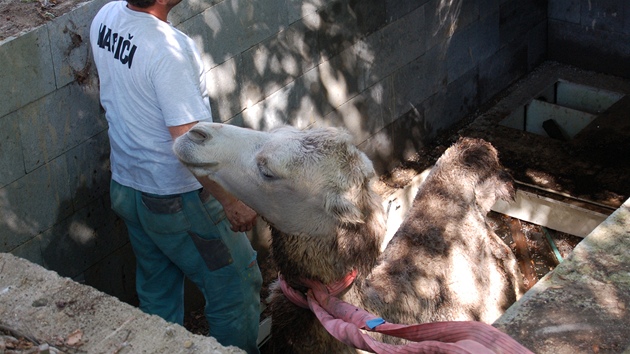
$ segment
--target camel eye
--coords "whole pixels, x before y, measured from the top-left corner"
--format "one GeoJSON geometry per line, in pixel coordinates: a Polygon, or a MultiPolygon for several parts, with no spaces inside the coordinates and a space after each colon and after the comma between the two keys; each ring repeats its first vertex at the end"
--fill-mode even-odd
{"type": "Polygon", "coordinates": [[[266,179],[275,179],[276,177],[269,169],[265,162],[258,162],[258,169],[260,174],[266,179]]]}

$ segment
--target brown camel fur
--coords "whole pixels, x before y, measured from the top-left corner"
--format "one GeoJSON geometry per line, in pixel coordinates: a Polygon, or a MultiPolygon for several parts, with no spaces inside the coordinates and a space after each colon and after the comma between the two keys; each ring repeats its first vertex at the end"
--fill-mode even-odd
{"type": "MultiPolygon", "coordinates": [[[[513,179],[500,165],[496,150],[484,140],[463,138],[445,152],[420,188],[405,220],[383,252],[379,251],[385,231],[384,212],[381,200],[372,185],[375,174],[370,160],[352,144],[350,136],[343,131],[331,128],[300,131],[287,126],[267,133],[218,124],[199,124],[176,142],[174,149],[182,162],[198,175],[207,175],[254,209],[269,222],[272,232],[271,253],[276,266],[289,285],[300,291],[306,291],[301,282],[305,278],[330,283],[342,278],[354,268],[359,273],[352,285],[339,298],[394,323],[406,324],[458,320],[472,320],[491,323],[520,296],[522,287],[513,254],[486,222],[486,215],[496,200],[514,198],[513,179]]],[[[277,285],[272,285],[269,301],[272,317],[271,344],[275,353],[354,353],[355,349],[349,347],[330,336],[309,310],[298,307],[287,299],[277,285]]],[[[386,342],[399,343],[397,338],[374,336],[386,342]]]]}

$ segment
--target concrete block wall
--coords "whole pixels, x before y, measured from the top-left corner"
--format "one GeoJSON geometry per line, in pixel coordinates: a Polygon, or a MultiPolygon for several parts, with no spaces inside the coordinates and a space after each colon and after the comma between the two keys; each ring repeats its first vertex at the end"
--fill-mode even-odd
{"type": "Polygon", "coordinates": [[[625,0],[557,0],[549,2],[549,58],[558,61],[594,71],[630,78],[630,3],[625,0]]]}
{"type": "MultiPolygon", "coordinates": [[[[206,66],[213,113],[217,121],[266,130],[285,123],[304,128],[311,125],[342,126],[354,133],[356,143],[373,159],[379,172],[385,171],[501,91],[546,58],[547,3],[537,0],[363,0],[194,0],[182,2],[171,14],[170,21],[197,41],[206,66]]],[[[98,99],[98,82],[89,52],[88,29],[92,17],[106,0],[91,0],[70,13],[18,37],[0,42],[0,164],[0,252],[9,252],[86,283],[126,301],[133,302],[134,261],[122,222],[109,211],[108,188],[109,177],[107,127],[98,99]]]]}
{"type": "Polygon", "coordinates": [[[379,49],[370,71],[370,87],[332,114],[347,121],[348,111],[359,112],[362,121],[371,120],[381,114],[384,125],[375,126],[361,146],[375,162],[378,170],[386,170],[411,154],[442,130],[447,129],[546,59],[546,4],[534,0],[516,1],[453,1],[450,6],[445,6],[445,1],[427,1],[427,2],[384,28],[380,33],[395,32],[389,36],[400,44],[389,42],[390,50],[381,45],[374,46],[379,49]],[[405,43],[401,43],[402,38],[422,47],[412,54],[405,43]],[[418,27],[420,35],[415,38],[407,38],[411,25],[418,27]],[[378,103],[373,97],[382,97],[382,103],[378,103]],[[396,56],[400,56],[402,60],[395,60],[396,56]]]}
{"type": "Polygon", "coordinates": [[[0,42],[0,129],[0,252],[9,252],[56,271],[60,274],[94,286],[129,302],[134,300],[133,257],[123,225],[110,210],[108,197],[109,181],[109,150],[106,121],[99,102],[98,82],[89,52],[88,30],[91,19],[105,1],[98,0],[85,3],[73,11],[31,31],[0,42]]]}

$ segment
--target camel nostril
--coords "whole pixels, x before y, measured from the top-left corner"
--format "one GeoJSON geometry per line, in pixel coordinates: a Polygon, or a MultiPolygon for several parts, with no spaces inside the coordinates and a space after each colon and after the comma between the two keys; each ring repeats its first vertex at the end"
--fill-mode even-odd
{"type": "Polygon", "coordinates": [[[191,140],[196,143],[202,143],[205,141],[210,139],[212,137],[208,133],[199,128],[193,127],[190,131],[189,129],[188,135],[191,140]]]}

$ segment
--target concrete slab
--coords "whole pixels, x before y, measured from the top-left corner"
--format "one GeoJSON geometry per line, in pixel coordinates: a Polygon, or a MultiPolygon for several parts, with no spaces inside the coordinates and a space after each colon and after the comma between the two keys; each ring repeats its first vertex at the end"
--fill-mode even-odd
{"type": "Polygon", "coordinates": [[[555,121],[568,138],[573,138],[578,132],[595,119],[596,115],[538,100],[534,100],[528,105],[527,116],[525,120],[525,131],[540,135],[547,136],[546,131],[543,126],[544,122],[550,119],[555,121]]]}
{"type": "Polygon", "coordinates": [[[28,105],[16,112],[18,116],[25,168],[26,172],[29,173],[49,162],[101,132],[106,131],[107,123],[104,115],[95,115],[91,113],[100,111],[100,104],[97,86],[82,86],[76,83],[71,83],[28,105]]]}
{"type": "Polygon", "coordinates": [[[181,23],[184,22],[211,7],[221,2],[223,0],[193,0],[186,3],[187,6],[177,6],[170,11],[168,17],[168,21],[175,26],[177,26],[181,23]]]}
{"type": "Polygon", "coordinates": [[[557,94],[556,103],[563,106],[595,114],[603,112],[624,96],[622,94],[587,86],[574,84],[566,81],[561,80],[556,85],[556,90],[557,94]]]}
{"type": "MultiPolygon", "coordinates": [[[[360,144],[385,127],[392,119],[391,111],[388,103],[391,102],[392,94],[388,79],[373,86],[364,92],[354,97],[347,102],[343,104],[325,117],[326,125],[333,126],[344,125],[346,129],[352,133],[355,144],[360,144]]],[[[315,123],[319,125],[324,124],[315,123]]]]}
{"type": "Polygon", "coordinates": [[[66,352],[109,353],[245,353],[238,348],[221,346],[214,338],[194,335],[181,326],[169,323],[158,317],[145,314],[138,309],[87,286],[79,284],[45,269],[28,261],[6,253],[0,253],[0,325],[25,334],[32,338],[66,352]]]}
{"type": "Polygon", "coordinates": [[[572,354],[577,353],[628,353],[630,349],[630,275],[630,198],[625,203],[585,238],[567,259],[541,280],[493,324],[536,353],[572,354]]]}
{"type": "Polygon", "coordinates": [[[580,22],[581,5],[580,0],[557,0],[549,3],[548,12],[549,17],[554,19],[572,23],[579,24],[580,22]]]}
{"type": "Polygon", "coordinates": [[[29,32],[16,38],[10,38],[0,42],[0,63],[0,96],[2,100],[0,107],[0,118],[5,115],[55,90],[55,80],[53,67],[50,63],[50,46],[48,26],[41,26],[29,32]]]}
{"type": "Polygon", "coordinates": [[[0,244],[9,251],[29,239],[47,230],[57,222],[66,218],[72,214],[72,204],[63,202],[71,200],[71,193],[68,183],[67,164],[65,158],[56,158],[44,167],[39,168],[3,188],[0,192],[0,226],[0,244]]]}
{"type": "Polygon", "coordinates": [[[206,9],[198,16],[194,16],[176,26],[196,41],[198,48],[202,51],[205,69],[210,69],[255,45],[278,32],[287,25],[286,1],[266,0],[265,1],[249,2],[241,4],[237,1],[224,1],[206,9]]]}
{"type": "Polygon", "coordinates": [[[96,70],[92,63],[92,58],[89,46],[89,29],[92,19],[98,11],[109,0],[94,0],[83,3],[71,11],[58,18],[46,24],[50,33],[60,34],[51,41],[51,52],[52,66],[54,67],[56,86],[60,88],[75,81],[82,83],[87,80],[96,76],[96,70]]]}
{"type": "Polygon", "coordinates": [[[298,128],[302,128],[322,120],[323,116],[333,111],[327,96],[327,91],[322,87],[323,83],[320,79],[320,71],[316,68],[309,71],[297,79],[271,95],[267,99],[247,108],[242,114],[245,126],[264,131],[286,124],[292,125],[298,128]]]}
{"type": "MultiPolygon", "coordinates": [[[[49,269],[53,269],[61,275],[75,279],[88,269],[94,266],[100,261],[128,244],[127,231],[123,223],[117,222],[118,218],[110,208],[109,199],[104,198],[78,210],[69,217],[61,220],[55,225],[11,250],[12,254],[29,260],[49,269]]],[[[110,274],[106,273],[102,276],[115,282],[125,281],[119,274],[110,274]]]]}
{"type": "Polygon", "coordinates": [[[527,33],[539,24],[546,22],[547,18],[548,4],[536,1],[512,1],[501,3],[499,12],[500,18],[500,46],[502,47],[514,41],[518,42],[526,39],[527,33]]]}
{"type": "Polygon", "coordinates": [[[289,23],[293,23],[305,17],[310,15],[315,14],[319,11],[325,6],[332,2],[331,0],[324,1],[320,1],[316,2],[300,0],[293,0],[287,2],[287,7],[288,19],[289,23]]]}
{"type": "Polygon", "coordinates": [[[376,33],[370,35],[364,39],[365,43],[355,45],[363,72],[362,76],[363,86],[359,88],[362,90],[388,77],[404,66],[426,53],[429,48],[426,39],[429,31],[425,14],[426,6],[422,6],[376,33]]]}
{"type": "Polygon", "coordinates": [[[522,220],[558,231],[581,237],[585,237],[610,215],[606,214],[559,201],[555,199],[549,198],[523,190],[517,190],[516,197],[513,202],[497,201],[491,210],[522,220]]]}
{"type": "Polygon", "coordinates": [[[420,149],[423,145],[422,139],[427,132],[427,125],[422,114],[424,109],[421,105],[418,110],[413,111],[377,132],[371,137],[360,144],[358,148],[365,152],[372,161],[377,174],[382,174],[399,165],[405,159],[420,149]]]}
{"type": "MultiPolygon", "coordinates": [[[[424,2],[425,19],[427,26],[428,35],[425,39],[427,43],[427,49],[439,44],[444,44],[448,45],[450,38],[458,28],[459,18],[461,14],[461,2],[456,2],[444,3],[443,0],[429,0],[424,2]]],[[[497,4],[492,8],[496,9],[498,4],[497,4]]]]}
{"type": "MultiPolygon", "coordinates": [[[[624,32],[613,32],[593,26],[588,21],[588,26],[550,19],[548,23],[549,27],[549,51],[547,57],[557,61],[566,62],[584,69],[603,72],[624,77],[630,77],[630,63],[627,59],[628,55],[629,30],[627,23],[624,32]]],[[[582,24],[587,19],[582,17],[582,24]]],[[[595,20],[591,18],[587,21],[595,20]]]]}
{"type": "Polygon", "coordinates": [[[92,137],[84,141],[79,145],[65,153],[67,162],[69,182],[73,197],[72,203],[76,211],[97,199],[108,194],[111,174],[109,158],[109,143],[107,129],[92,137]]]}
{"type": "Polygon", "coordinates": [[[448,74],[448,82],[449,84],[456,80],[478,65],[480,58],[479,54],[481,47],[486,46],[485,39],[479,34],[480,26],[479,22],[475,22],[470,25],[457,31],[450,39],[446,58],[448,74]]]}
{"type": "Polygon", "coordinates": [[[26,172],[24,168],[24,158],[21,152],[22,147],[21,145],[19,131],[19,118],[17,114],[13,113],[1,118],[0,119],[0,132],[2,132],[2,148],[0,151],[0,170],[3,171],[0,175],[0,188],[24,176],[26,172]]]}
{"type": "Polygon", "coordinates": [[[241,87],[243,83],[241,79],[241,74],[237,67],[239,61],[237,57],[233,57],[214,67],[206,73],[206,84],[211,103],[212,114],[214,121],[218,122],[227,120],[238,112],[243,111],[243,106],[241,94],[241,87]]]}
{"type": "MultiPolygon", "coordinates": [[[[447,74],[446,47],[441,45],[436,45],[430,49],[424,54],[413,60],[396,72],[393,76],[393,80],[394,110],[391,117],[398,117],[413,108],[421,110],[422,103],[433,95],[442,92],[446,89],[447,74]]],[[[388,125],[392,121],[386,121],[388,125]]],[[[435,124],[431,121],[431,125],[435,124]]]]}

